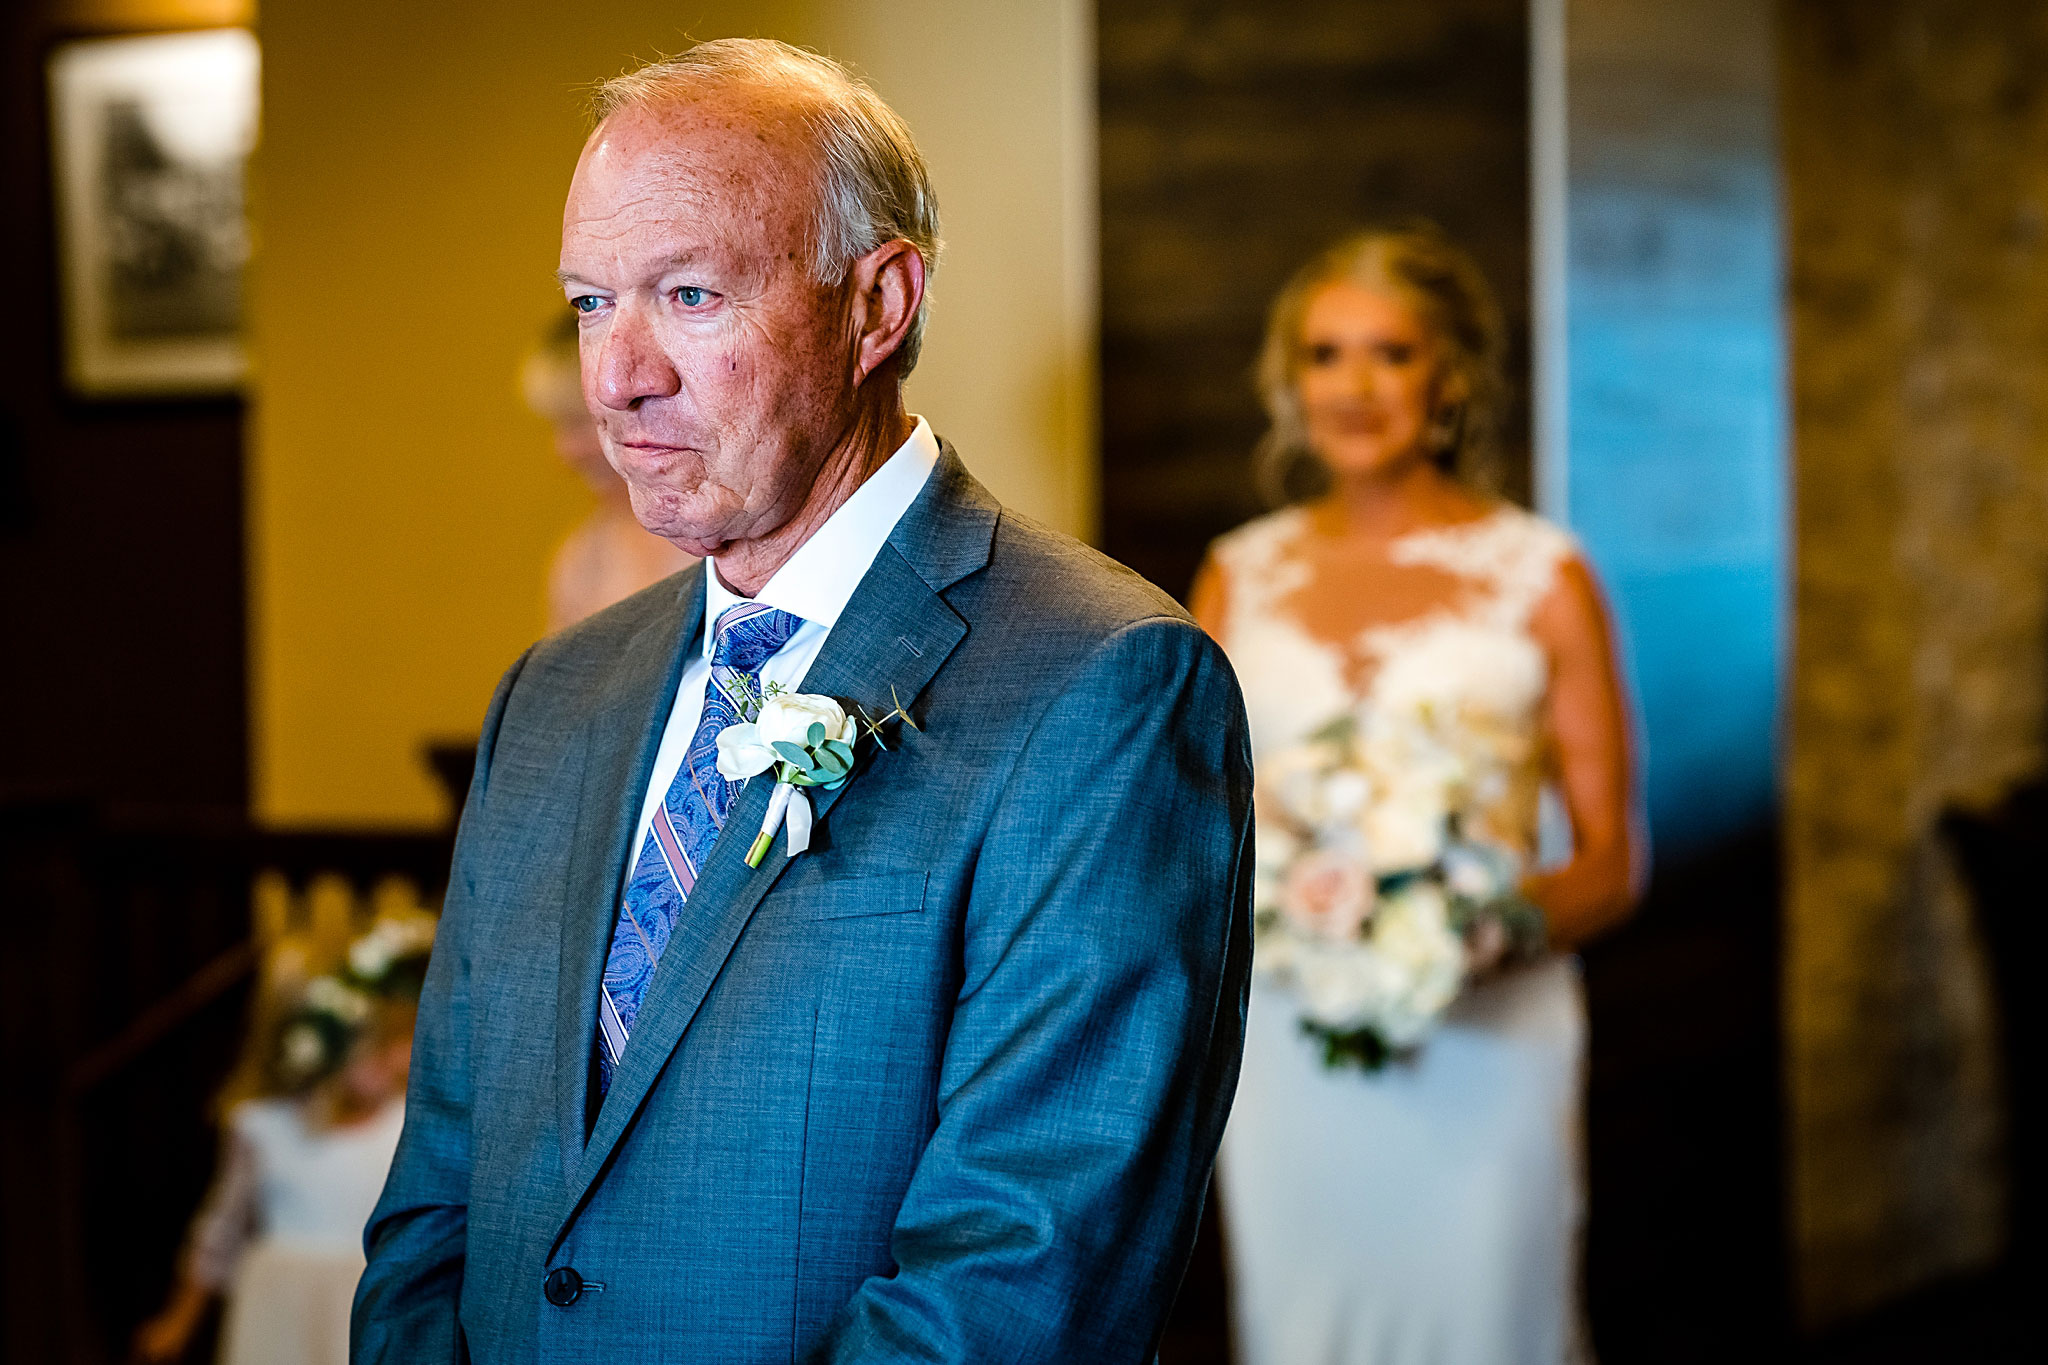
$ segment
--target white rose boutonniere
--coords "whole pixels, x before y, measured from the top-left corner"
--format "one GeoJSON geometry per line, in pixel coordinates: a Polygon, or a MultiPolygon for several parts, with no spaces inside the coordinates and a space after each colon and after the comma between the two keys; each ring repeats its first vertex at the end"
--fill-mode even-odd
{"type": "Polygon", "coordinates": [[[726,727],[717,735],[717,769],[728,780],[743,781],[769,769],[784,757],[775,746],[789,744],[807,750],[814,744],[851,744],[857,732],[856,722],[829,696],[773,691],[761,704],[755,720],[726,727]],[[824,728],[815,741],[809,732],[815,724],[824,728]]]}
{"type": "Polygon", "coordinates": [[[792,857],[808,849],[814,817],[804,788],[838,789],[850,777],[854,763],[854,747],[863,727],[880,743],[881,725],[894,718],[916,727],[900,706],[879,720],[849,714],[839,701],[825,695],[788,692],[771,683],[749,721],[729,725],[717,735],[717,769],[727,780],[744,781],[774,767],[776,784],[763,825],[745,859],[749,867],[760,866],[778,828],[787,830],[787,855],[792,857]]]}

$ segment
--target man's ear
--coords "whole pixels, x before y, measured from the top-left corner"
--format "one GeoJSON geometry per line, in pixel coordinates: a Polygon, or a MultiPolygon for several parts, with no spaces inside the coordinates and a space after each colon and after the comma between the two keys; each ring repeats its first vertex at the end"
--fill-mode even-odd
{"type": "Polygon", "coordinates": [[[901,349],[923,301],[925,284],[925,264],[921,255],[909,241],[898,238],[883,244],[856,261],[850,273],[855,333],[856,384],[862,383],[901,349]]]}

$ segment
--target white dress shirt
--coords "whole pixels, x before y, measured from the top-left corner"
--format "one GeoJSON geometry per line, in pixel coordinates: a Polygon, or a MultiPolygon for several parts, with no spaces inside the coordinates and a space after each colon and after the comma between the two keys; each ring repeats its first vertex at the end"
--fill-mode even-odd
{"type": "Polygon", "coordinates": [[[715,622],[726,609],[752,599],[801,617],[805,623],[759,670],[760,681],[797,690],[862,578],[904,514],[922,490],[941,453],[938,441],[925,419],[918,417],[912,435],[772,576],[754,599],[742,598],[721,583],[714,558],[706,561],[704,618],[700,647],[685,664],[644,798],[627,871],[636,866],[649,824],[681,767],[702,715],[710,668],[715,622]]]}

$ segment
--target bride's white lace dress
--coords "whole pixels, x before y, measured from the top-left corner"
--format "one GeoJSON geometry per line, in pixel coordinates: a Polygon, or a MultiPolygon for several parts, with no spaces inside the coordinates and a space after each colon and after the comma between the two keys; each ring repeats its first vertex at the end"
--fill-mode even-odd
{"type": "MultiPolygon", "coordinates": [[[[1478,986],[1457,1002],[1417,1058],[1374,1073],[1326,1069],[1287,989],[1255,971],[1243,1069],[1218,1168],[1240,1365],[1547,1365],[1588,1360],[1578,1305],[1578,1244],[1584,1211],[1579,1128],[1586,1025],[1575,962],[1554,955],[1478,986]]],[[[1255,758],[1285,752],[1341,714],[1371,707],[1383,688],[1442,700],[1441,713],[1526,736],[1526,762],[1484,816],[1490,835],[1536,858],[1547,657],[1528,624],[1573,544],[1560,529],[1506,505],[1473,522],[1402,536],[1388,548],[1392,564],[1429,588],[1423,610],[1365,627],[1345,648],[1312,634],[1294,610],[1313,574],[1303,553],[1309,514],[1294,508],[1255,521],[1216,542],[1213,559],[1226,587],[1221,639],[1245,690],[1255,758]]]]}

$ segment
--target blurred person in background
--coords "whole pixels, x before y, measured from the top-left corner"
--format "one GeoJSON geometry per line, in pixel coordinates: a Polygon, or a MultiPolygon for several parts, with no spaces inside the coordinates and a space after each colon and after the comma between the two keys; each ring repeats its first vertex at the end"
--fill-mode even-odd
{"type": "Polygon", "coordinates": [[[139,1329],[132,1350],[137,1362],[184,1360],[216,1297],[227,1299],[218,1355],[224,1365],[347,1365],[350,1305],[363,1264],[362,1232],[389,1169],[401,1129],[417,998],[432,940],[433,920],[425,915],[383,920],[352,944],[338,971],[293,982],[288,949],[275,950],[265,974],[267,1007],[259,1007],[240,1066],[223,1093],[223,1155],[215,1181],[193,1222],[173,1293],[163,1310],[139,1329]]]}
{"type": "Polygon", "coordinates": [[[1272,428],[1261,449],[1261,475],[1277,495],[1308,496],[1217,540],[1194,588],[1194,613],[1232,658],[1247,697],[1258,782],[1258,933],[1244,1066],[1218,1169],[1243,1365],[1542,1365],[1589,1359],[1577,1299],[1585,1013],[1573,951],[1631,912],[1642,863],[1627,708],[1595,576],[1565,531],[1486,494],[1485,462],[1503,384],[1499,311],[1474,263],[1433,228],[1358,234],[1313,259],[1276,299],[1257,373],[1272,428]],[[1539,857],[1538,810],[1550,783],[1570,820],[1553,857],[1539,857]],[[1517,956],[1513,925],[1535,929],[1517,956]]]}
{"type": "Polygon", "coordinates": [[[695,558],[645,529],[634,515],[625,482],[607,460],[599,433],[582,397],[576,314],[564,313],[522,365],[521,384],[528,407],[550,423],[558,456],[590,486],[598,505],[556,550],[547,579],[547,632],[557,632],[695,562],[695,558]]]}

